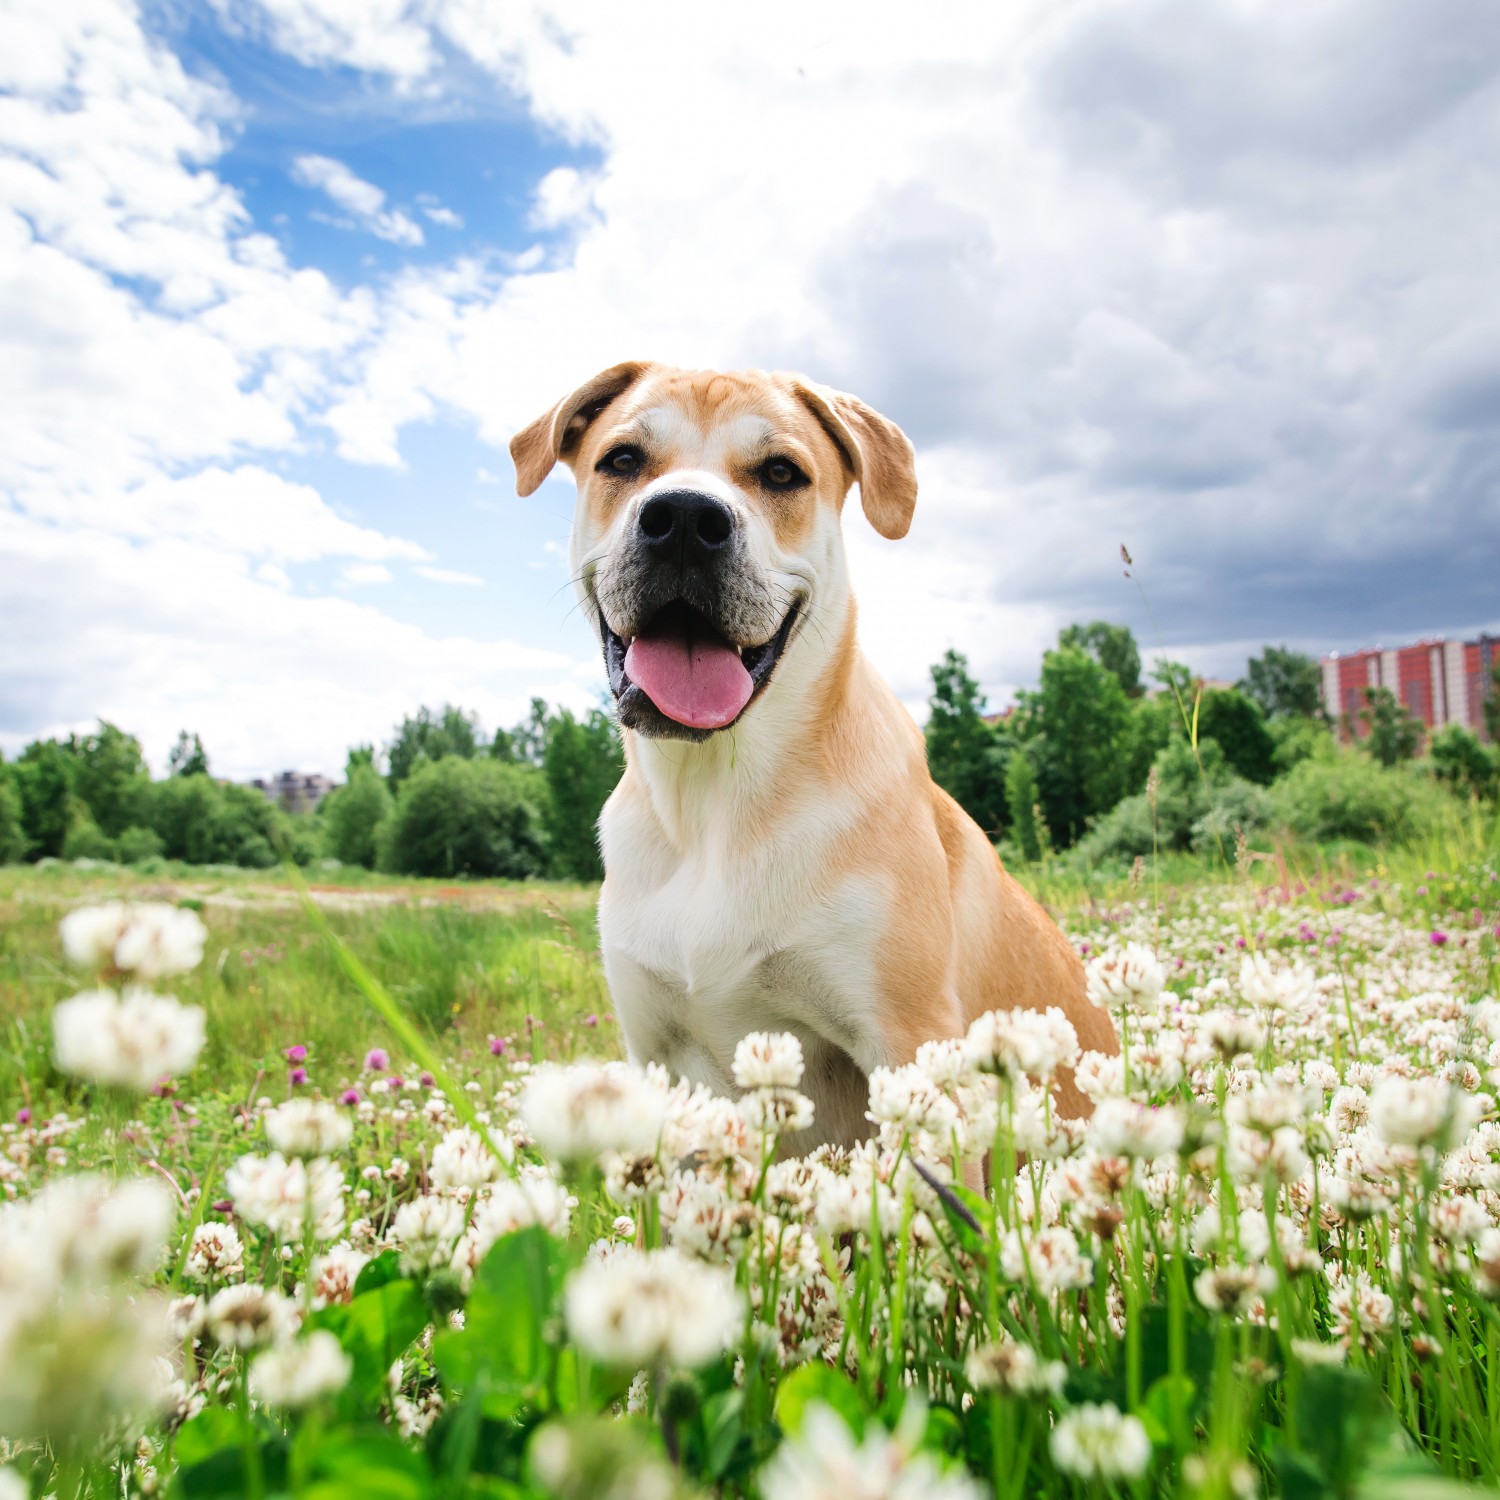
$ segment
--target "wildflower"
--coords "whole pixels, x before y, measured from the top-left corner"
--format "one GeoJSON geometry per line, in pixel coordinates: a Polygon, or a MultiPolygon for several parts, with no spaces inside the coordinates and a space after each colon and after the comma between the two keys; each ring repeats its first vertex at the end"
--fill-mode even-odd
{"type": "Polygon", "coordinates": [[[464,1211],[450,1198],[425,1195],[399,1207],[392,1228],[393,1237],[401,1247],[401,1268],[406,1274],[417,1275],[448,1265],[455,1244],[464,1229],[464,1211]]]}
{"type": "Polygon", "coordinates": [[[1149,1007],[1163,991],[1167,973],[1150,949],[1132,941],[1121,950],[1098,955],[1087,963],[1086,972],[1089,997],[1098,1005],[1118,1011],[1139,1010],[1149,1007]]]}
{"type": "Polygon", "coordinates": [[[96,1083],[144,1092],[165,1075],[185,1073],[195,1062],[204,1042],[204,1014],[200,1007],[180,1005],[175,999],[138,987],[129,987],[119,997],[111,990],[85,991],[57,1005],[53,1012],[54,1056],[60,1070],[96,1083]]]}
{"type": "Polygon", "coordinates": [[[352,1121],[325,1100],[295,1099],[282,1104],[264,1118],[266,1134],[272,1146],[287,1156],[306,1157],[328,1156],[346,1148],[352,1138],[352,1121]]]}
{"type": "Polygon", "coordinates": [[[224,1288],[209,1300],[203,1312],[203,1327],[210,1337],[222,1346],[242,1351],[267,1347],[290,1336],[295,1320],[294,1308],[278,1291],[252,1282],[224,1288]]]}
{"type": "Polygon", "coordinates": [[[1287,1013],[1300,1011],[1312,1004],[1316,996],[1314,973],[1308,966],[1298,961],[1279,966],[1265,952],[1245,956],[1241,963],[1239,982],[1241,995],[1252,1005],[1272,1013],[1287,1013]]]}
{"type": "Polygon", "coordinates": [[[1123,1058],[1094,1051],[1083,1052],[1075,1070],[1074,1081],[1080,1090],[1096,1101],[1112,1096],[1123,1094],[1125,1089],[1123,1058]]]}
{"type": "Polygon", "coordinates": [[[733,1074],[736,1085],[745,1090],[764,1088],[796,1089],[800,1082],[804,1068],[802,1047],[799,1039],[791,1033],[754,1032],[742,1038],[736,1047],[733,1062],[733,1074]]]}
{"type": "Polygon", "coordinates": [[[1147,1160],[1174,1154],[1181,1149],[1185,1134],[1185,1125],[1180,1111],[1169,1106],[1153,1107],[1121,1098],[1106,1098],[1099,1103],[1089,1124],[1089,1134],[1096,1148],[1107,1156],[1122,1156],[1147,1160]]]}
{"type": "Polygon", "coordinates": [[[1205,1308],[1233,1317],[1242,1315],[1259,1299],[1274,1289],[1277,1279],[1269,1267],[1229,1264],[1202,1272],[1194,1281],[1194,1293],[1205,1308]]]}
{"type": "Polygon", "coordinates": [[[283,1054],[288,1061],[293,1064],[301,1064],[307,1061],[309,1054],[309,1048],[304,1044],[294,1044],[283,1049],[283,1054]]]}
{"type": "Polygon", "coordinates": [[[72,963],[98,971],[108,969],[132,973],[147,981],[191,970],[201,961],[207,931],[195,912],[162,903],[125,903],[114,901],[99,906],[79,908],[62,919],[59,929],[65,954],[72,963]]]}
{"type": "Polygon", "coordinates": [[[1233,1011],[1216,1011],[1206,1018],[1203,1028],[1204,1037],[1226,1062],[1238,1056],[1256,1053],[1264,1043],[1265,1031],[1252,1017],[1233,1011]]]}
{"type": "Polygon", "coordinates": [[[653,1366],[661,1362],[691,1370],[707,1363],[728,1347],[744,1325],[744,1308],[731,1273],[690,1259],[674,1248],[643,1253],[621,1246],[605,1260],[588,1262],[569,1277],[565,1293],[566,1322],[571,1335],[590,1356],[608,1364],[630,1367],[653,1366]]]}
{"type": "Polygon", "coordinates": [[[760,1088],[747,1093],[737,1101],[737,1107],[746,1124],[751,1130],[767,1136],[789,1134],[808,1129],[814,1121],[813,1101],[793,1088],[760,1088]]]}
{"type": "Polygon", "coordinates": [[[1023,1074],[1044,1082],[1061,1068],[1073,1066],[1079,1059],[1079,1046],[1076,1032],[1059,1007],[1050,1007],[1044,1012],[1018,1009],[986,1012],[977,1018],[968,1029],[965,1041],[968,1064],[974,1071],[1016,1078],[1023,1074]]]}
{"type": "Polygon", "coordinates": [[[1342,1364],[1347,1361],[1348,1350],[1346,1345],[1342,1343],[1327,1344],[1317,1340],[1294,1338],[1291,1342],[1291,1349],[1297,1359],[1309,1366],[1342,1364]]]}
{"type": "MultiPolygon", "coordinates": [[[[501,1172],[501,1160],[492,1152],[488,1143],[469,1127],[465,1126],[448,1131],[432,1152],[430,1175],[433,1185],[441,1190],[475,1189],[494,1180],[501,1172]]],[[[501,1135],[494,1138],[506,1161],[514,1160],[514,1148],[508,1138],[501,1135]]]]}
{"type": "Polygon", "coordinates": [[[363,1070],[373,1072],[384,1072],[389,1066],[389,1054],[384,1048],[375,1047],[368,1050],[363,1061],[363,1070]]]}
{"type": "Polygon", "coordinates": [[[336,1336],[327,1330],[316,1330],[304,1338],[275,1347],[258,1356],[251,1365],[249,1375],[252,1393],[267,1404],[291,1408],[306,1406],[341,1389],[349,1380],[353,1366],[350,1356],[344,1352],[336,1336]]]}
{"type": "Polygon", "coordinates": [[[287,1161],[278,1151],[265,1156],[247,1155],[240,1157],[226,1172],[225,1186],[236,1212],[248,1223],[265,1227],[284,1242],[299,1241],[310,1227],[317,1240],[335,1239],[344,1222],[344,1177],[337,1167],[325,1158],[287,1161]]]}
{"type": "Polygon", "coordinates": [[[545,1065],[529,1075],[520,1100],[520,1113],[531,1136],[547,1154],[563,1162],[593,1161],[609,1150],[628,1155],[646,1153],[657,1146],[666,1112],[665,1095],[650,1083],[642,1072],[622,1063],[545,1065]]]}
{"type": "Polygon", "coordinates": [[[312,1283],[311,1301],[314,1308],[351,1301],[357,1279],[370,1257],[344,1242],[331,1246],[313,1260],[308,1273],[312,1283]]]}
{"type": "Polygon", "coordinates": [[[1063,1473],[1082,1479],[1131,1480],[1143,1475],[1151,1460],[1151,1442],[1143,1425],[1137,1418],[1123,1414],[1112,1404],[1086,1403],[1062,1415],[1051,1433],[1050,1446],[1053,1461],[1063,1473]]]}
{"type": "Polygon", "coordinates": [[[1461,1142],[1484,1113],[1483,1101],[1456,1090],[1439,1079],[1386,1077],[1376,1084],[1369,1101],[1370,1125],[1377,1138],[1390,1144],[1417,1147],[1431,1145],[1446,1151],[1461,1142]]]}
{"type": "Polygon", "coordinates": [[[1472,1277],[1476,1290],[1489,1299],[1500,1299],[1500,1228],[1489,1228],[1481,1234],[1475,1244],[1472,1254],[1473,1266],[1472,1277]]]}
{"type": "Polygon", "coordinates": [[[0,1500],[28,1500],[29,1490],[25,1480],[13,1467],[0,1468],[0,1500]]]}
{"type": "Polygon", "coordinates": [[[1066,1378],[1066,1368],[1061,1361],[1040,1360],[1033,1348],[1007,1336],[996,1342],[984,1344],[971,1351],[965,1363],[966,1378],[976,1391],[997,1390],[1004,1394],[1023,1397],[1060,1395],[1066,1378]]]}
{"type": "Polygon", "coordinates": [[[233,1224],[215,1222],[199,1223],[194,1231],[185,1267],[185,1274],[193,1280],[201,1282],[229,1279],[243,1275],[243,1246],[233,1224]]]}
{"type": "Polygon", "coordinates": [[[779,1500],[978,1500],[986,1492],[978,1482],[959,1469],[943,1470],[931,1454],[921,1450],[923,1409],[917,1401],[909,1401],[895,1435],[888,1432],[877,1420],[867,1422],[863,1438],[857,1441],[842,1418],[828,1406],[814,1402],[804,1414],[800,1431],[782,1444],[762,1473],[760,1491],[779,1500]]]}
{"type": "Polygon", "coordinates": [[[1088,1286],[1093,1279],[1093,1261],[1080,1252],[1076,1237],[1070,1229],[1055,1225],[1025,1237],[1018,1231],[1009,1231],[1001,1241],[1000,1259],[1005,1275],[1012,1281],[1032,1280],[1041,1296],[1049,1296],[1055,1292],[1088,1286]]]}

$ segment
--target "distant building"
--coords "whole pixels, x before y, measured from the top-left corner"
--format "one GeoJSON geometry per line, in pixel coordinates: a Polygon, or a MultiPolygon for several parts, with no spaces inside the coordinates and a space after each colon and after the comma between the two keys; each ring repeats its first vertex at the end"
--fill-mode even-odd
{"type": "Polygon", "coordinates": [[[338,785],[333,779],[318,773],[304,773],[287,770],[270,779],[257,778],[249,784],[261,792],[270,800],[289,812],[309,812],[316,808],[323,798],[338,785]]]}
{"type": "Polygon", "coordinates": [[[1483,635],[1478,641],[1464,642],[1435,639],[1396,649],[1372,648],[1345,654],[1335,653],[1322,659],[1322,694],[1325,709],[1347,737],[1362,738],[1368,731],[1358,715],[1366,706],[1365,690],[1385,687],[1414,716],[1430,730],[1456,723],[1486,738],[1483,705],[1488,694],[1496,690],[1491,671],[1500,661],[1500,639],[1483,635]]]}

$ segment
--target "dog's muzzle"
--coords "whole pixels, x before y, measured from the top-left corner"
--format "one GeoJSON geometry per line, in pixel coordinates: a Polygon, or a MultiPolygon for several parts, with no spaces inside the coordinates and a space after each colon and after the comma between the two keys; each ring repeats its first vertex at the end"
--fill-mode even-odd
{"type": "Polygon", "coordinates": [[[789,640],[803,601],[794,600],[767,635],[768,589],[753,581],[745,565],[743,536],[734,511],[715,496],[696,490],[667,490],[648,498],[641,506],[634,531],[617,562],[607,596],[598,599],[606,668],[623,725],[648,735],[699,740],[732,725],[767,684],[789,640]]]}

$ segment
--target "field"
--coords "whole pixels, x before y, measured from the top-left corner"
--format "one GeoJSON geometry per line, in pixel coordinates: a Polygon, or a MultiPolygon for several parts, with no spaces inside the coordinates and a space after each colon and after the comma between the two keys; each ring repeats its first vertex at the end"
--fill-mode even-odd
{"type": "Polygon", "coordinates": [[[702,1493],[770,1497],[1170,1496],[1445,1496],[1500,1485],[1500,1074],[1500,862],[1480,843],[1298,867],[1263,859],[1215,876],[1186,859],[1102,888],[1043,872],[1035,883],[1079,945],[1127,1040],[1122,1064],[1084,1055],[1053,1017],[986,1025],[875,1080],[876,1141],[860,1152],[778,1160],[775,1140],[804,1116],[798,1049],[768,1036],[743,1049],[737,1104],[601,1061],[621,1054],[597,961],[589,887],[359,880],[301,890],[275,876],[188,870],[146,879],[115,867],[0,869],[0,1463],[0,1494],[667,1497],[702,1493]],[[1098,1104],[1087,1128],[1052,1116],[1044,1084],[1070,1065],[1098,1104]],[[111,919],[85,915],[115,898],[162,905],[111,919]],[[963,1178],[989,1152],[992,1192],[970,1192],[963,1178]],[[112,993],[140,983],[196,1012],[112,993]]]}

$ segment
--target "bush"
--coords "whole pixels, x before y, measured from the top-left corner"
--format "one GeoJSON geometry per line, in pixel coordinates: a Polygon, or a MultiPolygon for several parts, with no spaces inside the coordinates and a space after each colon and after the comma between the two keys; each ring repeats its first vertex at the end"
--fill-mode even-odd
{"type": "Polygon", "coordinates": [[[1274,746],[1271,762],[1278,777],[1306,760],[1331,761],[1337,757],[1338,748],[1327,722],[1321,719],[1288,716],[1270,720],[1268,727],[1274,746]]]}
{"type": "Polygon", "coordinates": [[[1190,844],[1195,852],[1233,857],[1237,839],[1241,836],[1252,842],[1267,830],[1273,821],[1273,807],[1269,793],[1263,788],[1236,777],[1212,790],[1207,811],[1191,825],[1190,844]]]}
{"type": "Polygon", "coordinates": [[[1486,746],[1475,734],[1459,725],[1449,725],[1434,733],[1430,748],[1432,773],[1451,790],[1463,797],[1495,798],[1500,792],[1500,747],[1486,746]]]}
{"type": "Polygon", "coordinates": [[[1210,689],[1203,692],[1197,706],[1199,739],[1213,739],[1218,743],[1231,769],[1246,780],[1263,785],[1270,784],[1274,774],[1273,756],[1276,747],[1261,709],[1251,698],[1236,690],[1210,689]]]}
{"type": "Polygon", "coordinates": [[[451,756],[420,766],[403,784],[393,812],[380,828],[378,866],[387,872],[451,878],[456,876],[526,878],[543,874],[547,864],[543,832],[545,785],[537,768],[451,756]]]}
{"type": "Polygon", "coordinates": [[[0,864],[21,862],[27,854],[28,842],[22,824],[22,811],[20,797],[4,766],[0,766],[0,864]]]}
{"type": "Polygon", "coordinates": [[[1384,840],[1407,840],[1433,831],[1455,810],[1451,798],[1429,779],[1406,767],[1383,768],[1361,752],[1347,751],[1331,761],[1304,760],[1272,788],[1271,796],[1275,814],[1299,835],[1322,842],[1344,839],[1373,845],[1384,840]]]}
{"type": "Polygon", "coordinates": [[[345,785],[334,791],[323,805],[324,841],[327,852],[343,864],[373,868],[376,862],[377,848],[377,829],[393,808],[394,802],[384,780],[371,764],[363,764],[353,768],[345,785]]]}
{"type": "Polygon", "coordinates": [[[80,804],[76,804],[70,824],[62,844],[61,857],[66,860],[91,859],[112,861],[117,857],[114,843],[103,833],[87,810],[80,804]]]}
{"type": "Polygon", "coordinates": [[[116,841],[117,858],[123,863],[133,864],[158,858],[163,852],[163,841],[153,828],[132,825],[123,830],[116,841]]]}
{"type": "Polygon", "coordinates": [[[216,781],[204,774],[174,776],[152,785],[150,825],[161,839],[165,856],[197,864],[241,864],[262,869],[276,862],[274,839],[277,815],[271,803],[256,789],[216,781]]]}

